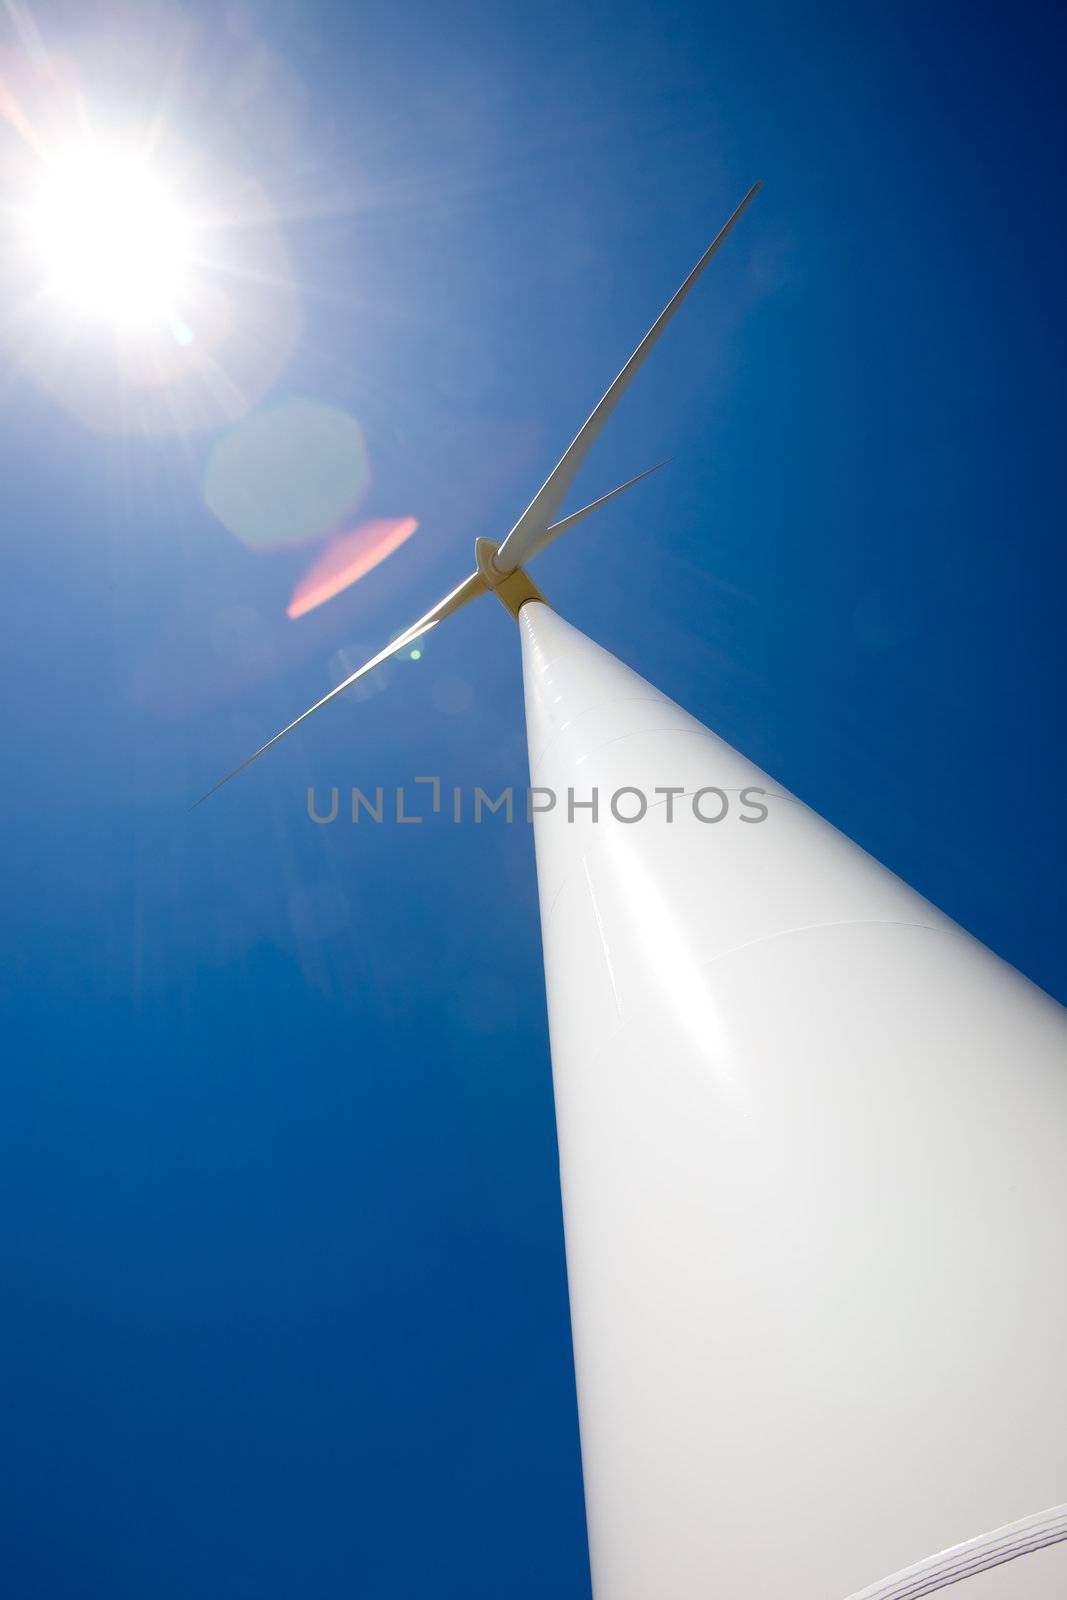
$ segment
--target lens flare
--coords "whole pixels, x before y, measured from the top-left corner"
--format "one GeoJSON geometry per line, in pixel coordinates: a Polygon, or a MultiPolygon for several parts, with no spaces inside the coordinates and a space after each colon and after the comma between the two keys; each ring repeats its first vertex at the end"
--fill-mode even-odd
{"type": "Polygon", "coordinates": [[[354,514],[370,486],[370,467],[363,433],[357,420],[342,410],[296,395],[270,404],[249,416],[218,441],[210,456],[205,481],[205,499],[210,510],[236,537],[253,549],[269,550],[323,538],[354,514]]]}
{"type": "MultiPolygon", "coordinates": [[[[370,520],[355,530],[334,539],[295,587],[286,612],[290,618],[300,617],[338,594],[364,576],[388,557],[416,531],[418,524],[414,517],[370,520]]],[[[411,658],[419,659],[414,650],[411,658]]]]}

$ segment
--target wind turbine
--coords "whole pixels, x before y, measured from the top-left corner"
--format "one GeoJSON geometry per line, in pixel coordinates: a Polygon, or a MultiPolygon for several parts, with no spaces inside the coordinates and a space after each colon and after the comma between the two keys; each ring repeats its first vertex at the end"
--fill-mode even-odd
{"type": "Polygon", "coordinates": [[[1067,1012],[692,717],[553,612],[524,567],[552,541],[647,473],[556,522],[564,496],[622,393],[757,191],[754,185],[649,330],[505,540],[477,540],[475,570],[419,620],[222,780],[223,784],[365,674],[477,597],[493,592],[520,624],[532,786],[558,799],[535,815],[535,839],[590,1551],[596,1600],[709,1600],[911,1600],[959,1582],[984,1600],[1052,1600],[1067,1593],[1067,1283],[1062,1265],[1067,1204],[1067,1012]]]}

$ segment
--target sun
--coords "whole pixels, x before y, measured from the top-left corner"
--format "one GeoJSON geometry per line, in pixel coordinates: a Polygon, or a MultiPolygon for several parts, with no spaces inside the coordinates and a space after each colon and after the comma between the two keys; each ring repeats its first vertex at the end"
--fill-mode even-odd
{"type": "Polygon", "coordinates": [[[69,312],[127,330],[148,329],[161,323],[180,324],[179,302],[189,277],[191,244],[189,221],[167,185],[144,157],[101,146],[85,145],[47,163],[38,192],[26,213],[27,240],[42,274],[44,290],[69,312]]]}

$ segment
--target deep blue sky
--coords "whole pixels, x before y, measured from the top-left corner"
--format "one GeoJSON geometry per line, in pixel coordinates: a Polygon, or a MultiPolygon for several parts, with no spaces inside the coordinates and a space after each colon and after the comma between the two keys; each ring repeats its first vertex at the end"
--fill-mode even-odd
{"type": "MultiPolygon", "coordinates": [[[[266,403],[300,394],[350,412],[364,428],[374,476],[361,516],[417,515],[416,538],[353,590],[297,624],[283,615],[291,587],[317,546],[253,553],[206,510],[202,487],[219,431],[144,437],[95,431],[10,365],[3,381],[5,759],[0,1162],[5,1591],[23,1600],[586,1597],[588,1584],[531,835],[522,825],[315,828],[305,816],[306,784],[386,785],[431,772],[466,786],[526,782],[516,631],[490,602],[457,618],[363,704],[340,703],[193,815],[189,800],[335,680],[340,648],[359,661],[469,570],[473,537],[506,531],[642,332],[754,177],[767,187],[641,375],[580,477],[576,505],[667,454],[675,463],[554,548],[535,571],[554,603],[1057,997],[1067,1000],[1062,693],[1065,672],[1063,483],[1064,283],[1062,41],[1052,6],[437,4],[192,6],[188,52],[170,62],[167,115],[182,135],[264,183],[293,262],[305,330],[266,403]]],[[[66,52],[94,93],[139,115],[161,99],[168,29],[139,8],[49,4],[34,12],[49,48],[66,52]]]]}

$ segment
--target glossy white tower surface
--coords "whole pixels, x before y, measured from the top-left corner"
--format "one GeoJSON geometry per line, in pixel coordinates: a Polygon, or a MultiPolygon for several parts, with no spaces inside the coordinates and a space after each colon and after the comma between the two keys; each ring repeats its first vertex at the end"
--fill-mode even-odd
{"type": "MultiPolygon", "coordinates": [[[[669,700],[539,602],[520,609],[532,784],[558,794],[535,831],[587,1511],[595,1600],[822,1600],[929,1593],[930,1585],[881,1582],[938,1551],[1067,1501],[1067,1012],[669,700]],[[730,808],[720,823],[700,822],[683,796],[667,825],[661,787],[725,790],[730,808]],[[659,801],[637,824],[614,821],[608,802],[625,785],[659,801]],[[748,787],[768,790],[764,821],[740,799],[748,787]],[[599,819],[566,806],[599,790],[599,819]]],[[[951,1591],[970,1600],[1054,1600],[1067,1595],[1067,1544],[1059,1543],[967,1579],[951,1591]]],[[[709,794],[701,808],[714,817],[723,802],[709,794]]]]}

